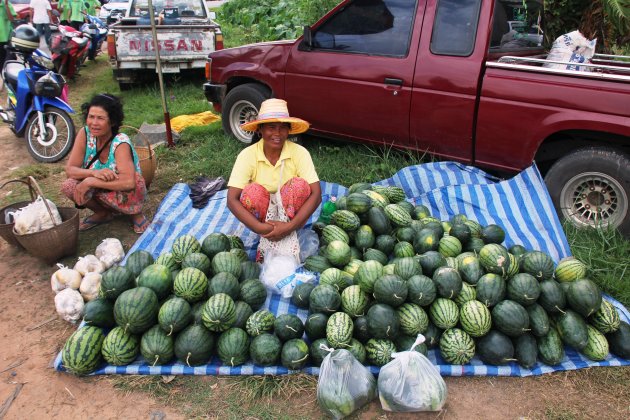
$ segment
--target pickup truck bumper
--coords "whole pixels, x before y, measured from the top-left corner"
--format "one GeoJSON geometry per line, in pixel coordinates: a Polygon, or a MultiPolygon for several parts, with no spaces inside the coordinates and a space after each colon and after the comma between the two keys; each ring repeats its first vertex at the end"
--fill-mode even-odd
{"type": "Polygon", "coordinates": [[[216,110],[222,104],[226,95],[227,86],[223,84],[213,84],[208,82],[203,84],[203,88],[204,94],[206,98],[209,102],[212,102],[216,110]]]}

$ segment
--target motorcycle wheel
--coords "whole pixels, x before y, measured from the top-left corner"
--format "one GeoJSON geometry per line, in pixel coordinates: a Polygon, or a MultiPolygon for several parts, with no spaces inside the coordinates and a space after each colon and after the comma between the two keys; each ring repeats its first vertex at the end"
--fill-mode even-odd
{"type": "Polygon", "coordinates": [[[46,107],[43,113],[44,122],[46,127],[46,131],[42,140],[38,139],[40,132],[37,113],[33,113],[28,121],[25,135],[29,152],[33,158],[40,162],[49,163],[57,162],[65,157],[71,149],[73,145],[75,137],[75,129],[73,121],[66,112],[56,107],[46,107]]]}

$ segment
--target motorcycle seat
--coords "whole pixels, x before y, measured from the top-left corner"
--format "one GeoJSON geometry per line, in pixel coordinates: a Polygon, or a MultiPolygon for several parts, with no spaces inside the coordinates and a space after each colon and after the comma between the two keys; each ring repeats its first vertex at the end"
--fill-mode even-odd
{"type": "Polygon", "coordinates": [[[17,87],[17,82],[20,71],[24,70],[25,66],[23,62],[12,60],[8,60],[10,61],[6,61],[4,73],[5,77],[5,82],[10,85],[14,91],[17,87]]]}

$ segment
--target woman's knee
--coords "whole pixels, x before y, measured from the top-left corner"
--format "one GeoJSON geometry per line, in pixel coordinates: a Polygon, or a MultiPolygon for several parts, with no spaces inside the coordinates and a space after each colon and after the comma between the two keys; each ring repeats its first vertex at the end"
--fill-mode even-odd
{"type": "Polygon", "coordinates": [[[72,179],[69,178],[64,181],[61,186],[61,190],[62,194],[68,198],[74,201],[74,192],[79,182],[78,180],[72,179]]]}

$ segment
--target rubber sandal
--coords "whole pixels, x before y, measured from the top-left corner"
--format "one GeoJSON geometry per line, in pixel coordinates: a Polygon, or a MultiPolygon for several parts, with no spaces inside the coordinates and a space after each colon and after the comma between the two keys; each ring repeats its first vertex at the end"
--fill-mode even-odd
{"type": "Polygon", "coordinates": [[[79,231],[86,231],[91,229],[97,226],[108,223],[112,221],[113,217],[109,217],[106,219],[98,221],[90,219],[90,216],[86,216],[81,222],[79,226],[79,231]]]}
{"type": "Polygon", "coordinates": [[[150,224],[149,220],[144,215],[142,221],[138,223],[134,221],[132,222],[133,224],[133,229],[135,233],[140,234],[144,233],[150,224]]]}

